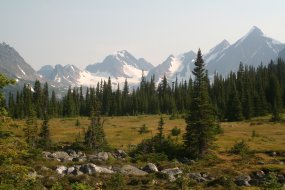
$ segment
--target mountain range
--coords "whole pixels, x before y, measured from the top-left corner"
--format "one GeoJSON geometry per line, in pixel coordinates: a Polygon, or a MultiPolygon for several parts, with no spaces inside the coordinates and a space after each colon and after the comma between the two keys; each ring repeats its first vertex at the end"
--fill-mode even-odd
{"type": "MultiPolygon", "coordinates": [[[[177,55],[169,55],[161,64],[154,66],[143,58],[136,58],[126,50],[118,51],[112,55],[108,55],[102,62],[88,65],[83,71],[74,65],[67,65],[63,66],[59,64],[54,66],[48,65],[42,67],[39,71],[35,71],[14,48],[3,42],[0,46],[0,72],[5,74],[21,83],[31,82],[37,79],[43,82],[48,82],[53,88],[62,88],[66,89],[70,86],[94,86],[102,80],[106,80],[110,77],[114,86],[127,80],[132,87],[138,85],[143,74],[148,79],[155,75],[155,81],[159,82],[164,75],[171,81],[178,80],[188,80],[192,76],[192,72],[196,56],[196,52],[190,51],[177,55]]],[[[232,44],[225,40],[219,43],[203,56],[207,70],[210,76],[216,73],[226,76],[231,71],[237,71],[238,67],[240,63],[247,65],[257,66],[262,63],[265,65],[279,57],[285,58],[285,44],[267,36],[258,28],[254,26],[249,32],[232,44]]]]}

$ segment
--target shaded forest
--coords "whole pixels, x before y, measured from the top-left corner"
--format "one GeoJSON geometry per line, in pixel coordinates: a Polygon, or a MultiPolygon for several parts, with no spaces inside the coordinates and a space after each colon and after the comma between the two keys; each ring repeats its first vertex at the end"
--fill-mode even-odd
{"type": "MultiPolygon", "coordinates": [[[[189,109],[193,94],[193,79],[178,82],[178,80],[169,84],[165,76],[158,85],[155,84],[155,75],[148,82],[143,75],[141,81],[137,88],[130,89],[127,78],[122,88],[118,84],[116,89],[112,89],[112,83],[109,77],[109,81],[102,81],[94,87],[82,88],[69,88],[66,95],[61,99],[57,99],[54,91],[49,97],[48,83],[42,84],[38,81],[35,81],[34,85],[25,85],[22,90],[14,94],[10,93],[7,105],[7,109],[11,117],[21,119],[27,117],[32,110],[36,111],[38,118],[43,118],[46,112],[49,117],[62,117],[89,116],[92,111],[99,102],[102,115],[113,116],[147,114],[157,114],[164,113],[173,115],[186,113],[189,109]]],[[[237,72],[232,72],[225,78],[217,74],[213,76],[212,82],[208,81],[208,89],[210,97],[210,101],[214,110],[217,114],[220,121],[239,121],[253,117],[266,115],[272,112],[272,120],[279,120],[279,115],[285,104],[285,62],[279,58],[275,63],[272,61],[266,66],[261,65],[256,68],[241,63],[237,72]]]]}

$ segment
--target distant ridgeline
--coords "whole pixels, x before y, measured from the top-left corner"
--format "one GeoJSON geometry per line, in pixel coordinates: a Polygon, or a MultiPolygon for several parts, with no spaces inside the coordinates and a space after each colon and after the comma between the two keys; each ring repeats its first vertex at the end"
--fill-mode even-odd
{"type": "MultiPolygon", "coordinates": [[[[99,82],[95,88],[69,88],[63,99],[57,99],[54,90],[49,97],[49,91],[47,83],[43,86],[39,81],[35,81],[34,86],[25,85],[23,90],[13,94],[11,92],[7,101],[7,106],[10,116],[14,118],[22,118],[26,117],[31,109],[36,110],[38,118],[42,118],[45,111],[51,117],[60,117],[89,116],[91,111],[95,105],[100,105],[102,114],[111,116],[116,115],[158,114],[160,113],[171,114],[182,114],[189,111],[193,88],[193,80],[185,81],[168,83],[165,76],[157,86],[153,75],[149,81],[143,76],[138,88],[129,89],[128,81],[126,80],[122,88],[118,85],[116,89],[112,89],[112,84],[111,80],[99,82]]],[[[285,62],[279,58],[274,64],[272,60],[267,66],[261,65],[257,67],[240,65],[236,73],[232,72],[225,78],[218,75],[214,75],[212,84],[209,81],[209,93],[211,97],[211,102],[220,120],[236,121],[264,115],[275,112],[280,113],[284,107],[285,103],[285,62]]]]}

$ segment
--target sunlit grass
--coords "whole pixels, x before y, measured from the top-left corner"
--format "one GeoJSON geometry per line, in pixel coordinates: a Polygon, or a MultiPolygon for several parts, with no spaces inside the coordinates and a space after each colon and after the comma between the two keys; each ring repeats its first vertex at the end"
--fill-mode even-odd
{"type": "MultiPolygon", "coordinates": [[[[218,147],[218,151],[224,151],[230,149],[234,143],[240,140],[244,140],[249,144],[250,148],[259,151],[266,151],[270,150],[277,151],[285,151],[285,123],[275,123],[269,122],[269,116],[267,117],[256,118],[249,121],[239,122],[225,122],[221,123],[224,133],[218,136],[215,143],[218,147]],[[255,132],[255,137],[251,137],[254,130],[255,132]]],[[[144,139],[154,136],[157,132],[158,122],[161,116],[159,115],[140,115],[138,116],[129,116],[107,117],[103,117],[104,124],[103,125],[107,140],[111,146],[118,148],[122,148],[126,149],[129,145],[136,145],[144,139]],[[139,134],[139,128],[145,125],[149,131],[148,133],[139,134]]],[[[83,140],[85,132],[90,123],[89,117],[79,117],[77,118],[56,118],[49,121],[51,137],[54,142],[75,142],[76,137],[80,136],[80,139],[83,140]],[[76,121],[78,118],[80,122],[80,126],[76,126],[76,121]]],[[[178,139],[181,143],[183,133],[184,134],[186,125],[185,120],[182,118],[170,120],[168,115],[163,115],[165,123],[164,128],[165,136],[170,135],[172,128],[177,127],[181,129],[181,133],[178,139]]],[[[23,134],[22,130],[25,125],[25,120],[17,120],[15,121],[10,121],[15,125],[10,125],[10,129],[18,136],[22,136],[23,134]]],[[[41,127],[41,121],[38,119],[38,126],[41,127]]]]}

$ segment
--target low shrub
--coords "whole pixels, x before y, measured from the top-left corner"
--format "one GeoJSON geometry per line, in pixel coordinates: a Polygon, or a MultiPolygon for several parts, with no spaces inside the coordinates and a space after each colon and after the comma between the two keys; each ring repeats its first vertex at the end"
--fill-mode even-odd
{"type": "Polygon", "coordinates": [[[241,141],[240,141],[233,145],[233,146],[230,150],[229,152],[233,154],[240,155],[243,157],[244,156],[248,155],[250,153],[250,149],[247,143],[243,140],[241,141]]]}

